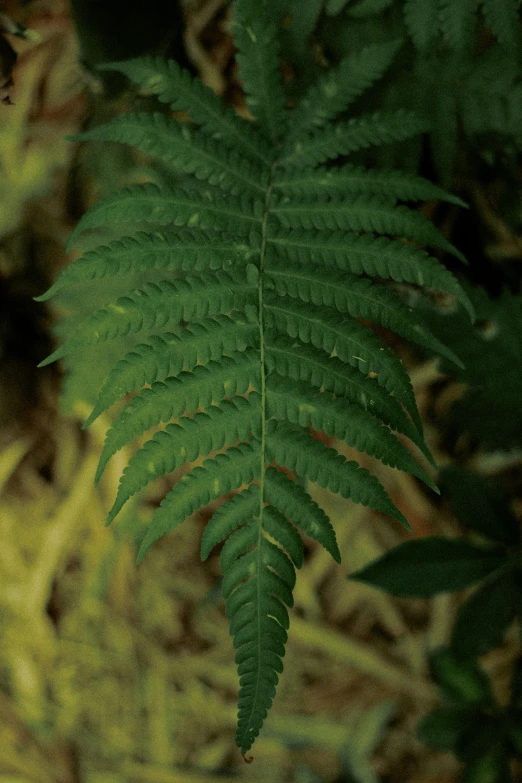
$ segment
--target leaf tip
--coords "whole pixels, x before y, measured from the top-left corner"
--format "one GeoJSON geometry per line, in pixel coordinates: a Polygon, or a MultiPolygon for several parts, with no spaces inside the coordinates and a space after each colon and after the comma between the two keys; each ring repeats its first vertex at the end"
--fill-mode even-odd
{"type": "Polygon", "coordinates": [[[65,351],[63,346],[61,346],[41,362],[37,365],[38,369],[44,367],[60,359],[65,355],[65,351]]]}

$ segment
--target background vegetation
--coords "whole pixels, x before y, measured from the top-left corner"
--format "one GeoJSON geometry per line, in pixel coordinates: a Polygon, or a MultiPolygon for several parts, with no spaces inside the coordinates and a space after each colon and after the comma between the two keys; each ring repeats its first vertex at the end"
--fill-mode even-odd
{"type": "MultiPolygon", "coordinates": [[[[98,359],[87,374],[70,365],[64,379],[53,366],[36,372],[36,365],[52,348],[56,311],[33,302],[67,262],[63,248],[76,220],[96,198],[118,183],[154,180],[163,175],[143,156],[108,145],[72,145],[64,136],[132,106],[148,107],[148,96],[132,95],[121,80],[102,82],[91,67],[103,61],[152,51],[176,57],[244,114],[245,106],[235,77],[227,4],[219,0],[171,4],[168,18],[158,3],[96,4],[85,1],[37,0],[28,4],[4,2],[0,10],[40,33],[39,44],[8,38],[18,53],[11,106],[0,105],[0,748],[0,783],[194,783],[232,780],[445,783],[459,780],[463,761],[467,781],[507,781],[507,759],[520,751],[518,662],[520,652],[517,591],[510,623],[483,650],[478,643],[463,671],[444,647],[454,642],[455,622],[473,587],[424,599],[393,596],[346,577],[406,541],[441,535],[471,541],[473,534],[517,526],[522,508],[520,395],[522,368],[520,157],[522,101],[516,15],[500,28],[475,7],[472,33],[453,35],[445,21],[422,27],[406,11],[417,4],[382,0],[272,1],[285,35],[285,74],[290,90],[356,46],[402,36],[405,42],[392,72],[366,97],[363,109],[410,107],[426,113],[433,126],[418,145],[392,145],[364,162],[405,168],[455,190],[471,209],[431,201],[422,208],[471,261],[462,278],[480,316],[473,328],[449,298],[425,301],[413,287],[400,289],[405,297],[423,308],[432,329],[466,363],[463,372],[384,334],[410,369],[430,448],[445,471],[441,501],[407,475],[389,470],[378,474],[396,505],[412,523],[413,536],[360,506],[349,507],[317,488],[315,494],[332,517],[344,561],[341,569],[310,541],[295,592],[296,605],[278,697],[255,749],[256,762],[246,768],[234,745],[236,675],[220,593],[218,553],[202,565],[198,550],[205,517],[182,526],[136,568],[133,542],[168,485],[162,479],[109,530],[102,527],[128,454],[119,454],[96,492],[91,484],[109,417],[102,418],[86,435],[80,428],[97,387],[98,359]],[[493,761],[480,767],[480,744],[499,725],[506,728],[493,761]],[[476,748],[450,732],[452,718],[460,726],[468,715],[476,748]]],[[[74,313],[80,304],[69,297],[59,303],[62,312],[74,313]]],[[[378,463],[358,454],[358,461],[378,472],[378,463]]],[[[510,771],[516,781],[522,773],[515,760],[510,771]]]]}

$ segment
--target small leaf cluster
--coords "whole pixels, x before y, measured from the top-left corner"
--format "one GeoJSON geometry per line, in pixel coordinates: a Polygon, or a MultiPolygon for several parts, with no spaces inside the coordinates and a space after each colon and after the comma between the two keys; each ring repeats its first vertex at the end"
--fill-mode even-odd
{"type": "Polygon", "coordinates": [[[462,764],[462,783],[508,783],[512,781],[510,758],[522,758],[522,705],[520,694],[521,660],[516,663],[511,684],[511,695],[509,703],[503,706],[498,703],[494,696],[489,677],[474,658],[463,658],[456,655],[452,648],[444,647],[433,651],[430,661],[432,676],[439,689],[442,704],[426,715],[418,724],[417,735],[421,741],[438,751],[454,753],[462,764]]]}
{"type": "Polygon", "coordinates": [[[474,535],[471,540],[435,536],[405,542],[349,577],[370,584],[394,595],[415,598],[429,598],[438,594],[475,588],[460,606],[452,631],[450,646],[433,651],[431,655],[431,673],[440,690],[443,704],[424,717],[418,726],[418,738],[436,750],[454,753],[463,764],[463,783],[508,783],[512,780],[509,762],[510,757],[522,758],[522,661],[518,661],[513,675],[510,703],[504,707],[495,701],[489,679],[476,660],[502,643],[505,633],[515,619],[522,625],[522,565],[520,555],[520,525],[499,485],[463,468],[453,465],[440,471],[439,482],[455,516],[474,535]]]}
{"type": "Polygon", "coordinates": [[[444,494],[458,519],[479,537],[473,541],[443,536],[433,536],[404,542],[349,577],[375,586],[393,595],[412,598],[429,598],[442,593],[459,591],[472,587],[477,588],[461,604],[452,630],[451,647],[458,655],[466,657],[483,655],[502,642],[504,635],[516,617],[520,617],[520,603],[522,595],[522,565],[520,559],[520,526],[514,514],[503,500],[497,486],[488,484],[478,475],[457,466],[450,466],[441,471],[440,481],[444,494]]]}
{"type": "Polygon", "coordinates": [[[490,298],[483,288],[463,284],[476,310],[477,320],[473,327],[456,312],[444,314],[426,313],[426,320],[433,332],[461,358],[465,367],[457,368],[445,360],[441,360],[441,370],[467,385],[465,393],[452,406],[444,424],[449,433],[466,434],[467,438],[489,449],[507,449],[520,447],[522,443],[522,410],[519,397],[522,386],[522,303],[518,295],[505,291],[497,298],[490,298]]]}

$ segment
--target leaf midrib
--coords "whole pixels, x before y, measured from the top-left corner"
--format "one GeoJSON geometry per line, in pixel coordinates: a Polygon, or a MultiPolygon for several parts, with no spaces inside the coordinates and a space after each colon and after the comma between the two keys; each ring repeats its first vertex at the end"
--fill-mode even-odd
{"type": "Polygon", "coordinates": [[[251,699],[251,707],[242,736],[242,745],[249,741],[248,734],[259,692],[261,661],[261,618],[260,614],[261,598],[261,567],[262,526],[264,503],[264,482],[266,442],[266,386],[264,310],[264,268],[266,252],[268,218],[270,210],[270,199],[274,182],[277,162],[274,162],[271,167],[269,182],[266,192],[262,222],[258,292],[261,384],[260,392],[261,396],[261,409],[260,488],[260,504],[258,534],[256,546],[256,577],[257,629],[258,663],[256,673],[256,684],[254,693],[251,699]]]}

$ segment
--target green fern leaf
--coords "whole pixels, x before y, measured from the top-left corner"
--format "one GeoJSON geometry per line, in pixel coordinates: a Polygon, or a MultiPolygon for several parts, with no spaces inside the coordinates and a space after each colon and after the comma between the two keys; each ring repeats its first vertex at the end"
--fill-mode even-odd
{"type": "Polygon", "coordinates": [[[187,461],[194,462],[199,455],[206,456],[213,450],[220,450],[228,443],[247,440],[252,432],[255,436],[260,436],[260,396],[253,391],[247,402],[242,396],[233,401],[223,400],[220,407],[209,407],[207,412],[197,413],[194,418],[182,417],[179,422],[170,424],[163,430],[158,431],[131,459],[120,480],[117,497],[108,515],[107,524],[111,523],[129,498],[156,478],[171,472],[180,467],[187,461]]]}
{"type": "Polygon", "coordinates": [[[141,545],[137,558],[138,564],[154,542],[173,530],[194,512],[211,501],[246,484],[259,477],[260,463],[260,442],[253,439],[248,443],[243,443],[236,447],[229,448],[226,452],[204,462],[201,467],[196,466],[191,473],[184,476],[165,497],[156,511],[141,545]]]}
{"type": "Polygon", "coordinates": [[[147,91],[158,96],[160,101],[167,104],[175,111],[187,111],[194,122],[201,126],[202,131],[211,136],[229,149],[238,150],[247,158],[268,163],[272,157],[269,147],[255,127],[244,122],[215,95],[213,91],[199,80],[194,78],[175,61],[146,57],[120,62],[111,62],[99,66],[101,70],[119,71],[147,91]]]}
{"type": "Polygon", "coordinates": [[[407,28],[414,43],[417,49],[424,53],[432,46],[438,36],[439,30],[439,24],[437,2],[436,0],[406,0],[404,6],[404,17],[407,28]]]}
{"type": "Polygon", "coordinates": [[[260,253],[252,248],[259,242],[255,234],[251,235],[248,241],[243,243],[235,241],[233,236],[222,235],[215,237],[210,232],[181,230],[176,232],[154,233],[139,232],[135,237],[126,237],[87,252],[64,269],[55,283],[45,294],[35,298],[36,301],[45,301],[68,286],[114,277],[168,269],[174,272],[206,271],[220,269],[226,270],[238,265],[257,260],[260,253]]]}
{"type": "Polygon", "coordinates": [[[371,330],[352,319],[344,320],[334,316],[329,309],[310,305],[305,310],[297,303],[289,298],[266,296],[265,315],[266,326],[292,338],[297,338],[325,351],[330,357],[334,351],[340,360],[358,368],[364,374],[375,373],[379,384],[392,393],[396,394],[412,417],[419,431],[422,432],[422,425],[409,378],[404,368],[392,351],[382,346],[371,330]]]}
{"type": "Polygon", "coordinates": [[[297,381],[304,381],[318,391],[324,389],[346,399],[379,419],[394,430],[407,436],[422,452],[431,464],[436,467],[434,460],[418,431],[413,425],[395,398],[387,393],[379,384],[376,378],[366,377],[358,370],[334,357],[330,357],[324,352],[299,342],[280,335],[271,340],[268,334],[266,356],[267,370],[297,381]]]}
{"type": "Polygon", "coordinates": [[[410,473],[418,477],[432,489],[439,494],[438,488],[426,473],[418,466],[409,453],[396,437],[367,412],[343,400],[335,399],[327,393],[315,395],[309,392],[307,385],[272,374],[267,378],[267,413],[280,421],[285,421],[306,427],[310,424],[318,431],[324,431],[327,436],[340,438],[349,445],[378,459],[385,464],[410,473]]]}
{"type": "Polygon", "coordinates": [[[305,139],[294,143],[280,162],[282,166],[296,169],[314,167],[318,164],[367,148],[409,139],[427,130],[429,126],[427,122],[414,113],[401,110],[386,113],[380,112],[328,126],[305,139]]]}
{"type": "MultiPolygon", "coordinates": [[[[302,540],[297,530],[282,513],[272,506],[266,506],[263,512],[263,524],[265,532],[285,550],[296,567],[301,568],[304,556],[304,548],[302,540]]],[[[284,627],[288,630],[288,624],[284,627]]]]}
{"type": "Polygon", "coordinates": [[[402,514],[395,506],[376,477],[353,461],[348,461],[336,451],[313,439],[307,430],[287,423],[279,423],[272,419],[267,423],[267,454],[278,464],[295,471],[297,475],[352,500],[355,503],[360,503],[384,514],[391,516],[410,530],[409,524],[402,514]]]}
{"type": "Polygon", "coordinates": [[[271,266],[281,266],[289,263],[304,265],[322,263],[325,267],[350,271],[358,275],[365,274],[399,282],[406,282],[452,293],[468,312],[471,322],[475,320],[474,307],[455,277],[436,260],[423,251],[402,242],[381,237],[377,238],[368,234],[361,236],[338,231],[329,233],[314,231],[302,231],[295,235],[280,231],[270,236],[267,256],[271,266]],[[273,260],[272,253],[276,256],[273,260]]]}
{"type": "Polygon", "coordinates": [[[114,366],[101,389],[96,405],[85,423],[84,428],[88,427],[97,417],[128,393],[139,390],[145,383],[153,383],[178,374],[183,370],[193,370],[197,364],[207,365],[211,360],[218,361],[226,354],[258,347],[259,326],[243,322],[238,316],[232,317],[222,315],[212,319],[205,319],[188,326],[177,333],[150,336],[148,343],[139,344],[114,366]]]}
{"type": "Polygon", "coordinates": [[[187,321],[191,321],[219,315],[237,308],[244,309],[249,302],[254,307],[255,298],[247,282],[242,283],[228,273],[219,272],[196,275],[186,279],[160,281],[146,284],[132,295],[123,297],[98,310],[82,322],[63,345],[45,361],[49,362],[79,348],[132,333],[187,321]]]}
{"type": "Polygon", "coordinates": [[[277,673],[283,670],[282,660],[289,622],[287,608],[293,605],[292,590],[295,583],[295,571],[291,561],[283,551],[264,536],[264,512],[261,518],[254,519],[235,533],[230,540],[230,549],[223,549],[222,562],[227,568],[222,586],[222,594],[225,599],[227,615],[231,621],[230,630],[234,640],[234,647],[239,648],[235,657],[240,677],[236,742],[244,754],[249,749],[258,734],[273,700],[278,679],[277,673]]]}
{"type": "Polygon", "coordinates": [[[202,561],[206,560],[213,548],[226,539],[228,535],[238,527],[248,522],[258,512],[260,505],[260,487],[256,484],[252,484],[245,490],[224,502],[213,515],[205,527],[202,538],[200,552],[202,561]]]}
{"type": "Polygon", "coordinates": [[[95,477],[95,484],[98,483],[109,459],[121,448],[152,427],[164,422],[179,418],[184,412],[195,413],[200,406],[206,409],[214,403],[221,403],[225,398],[245,394],[251,386],[258,389],[260,385],[257,356],[255,352],[251,351],[241,354],[221,357],[220,361],[211,361],[205,366],[201,365],[195,366],[191,372],[182,372],[177,376],[167,377],[164,382],[155,381],[150,388],[146,388],[122,410],[107,434],[95,477]]]}
{"type": "Polygon", "coordinates": [[[344,229],[402,236],[407,236],[420,243],[427,244],[446,250],[461,260],[466,261],[463,256],[435,227],[431,222],[420,213],[409,209],[405,205],[395,206],[393,202],[377,196],[369,197],[358,196],[351,199],[334,200],[325,202],[309,201],[282,202],[273,208],[273,212],[284,228],[331,230],[344,229]]]}
{"type": "Polygon", "coordinates": [[[210,193],[204,201],[200,194],[188,193],[147,183],[129,186],[112,195],[98,201],[79,221],[68,242],[67,251],[72,248],[80,234],[86,230],[108,226],[116,222],[143,221],[159,225],[185,226],[189,228],[211,229],[225,231],[229,229],[239,230],[240,225],[244,226],[246,235],[260,220],[262,205],[260,201],[257,208],[246,198],[238,199],[230,197],[220,199],[210,193]]]}
{"type": "Polygon", "coordinates": [[[326,0],[326,5],[325,10],[327,15],[331,16],[335,16],[339,14],[347,4],[350,0],[326,0]]]}
{"type": "Polygon", "coordinates": [[[520,43],[520,31],[519,4],[518,0],[481,0],[482,4],[482,10],[487,24],[493,34],[502,46],[510,50],[516,50],[520,43]]]}
{"type": "Polygon", "coordinates": [[[392,330],[409,340],[442,354],[462,368],[462,363],[451,350],[438,341],[420,322],[411,309],[404,304],[389,290],[367,279],[360,279],[347,273],[330,272],[327,280],[324,279],[324,271],[319,267],[309,267],[305,269],[298,265],[284,268],[272,268],[267,265],[266,279],[268,288],[272,287],[278,294],[321,306],[335,307],[340,313],[348,313],[354,317],[372,321],[392,330]]]}
{"type": "Polygon", "coordinates": [[[238,51],[236,59],[248,106],[260,129],[271,142],[278,142],[284,131],[286,123],[285,100],[280,75],[279,45],[276,26],[268,11],[265,0],[237,0],[233,5],[233,22],[232,29],[238,51]]]}
{"type": "Polygon", "coordinates": [[[309,0],[304,4],[299,0],[287,0],[287,7],[285,17],[284,33],[285,37],[282,47],[286,58],[301,63],[308,59],[308,49],[310,38],[317,24],[322,12],[323,0],[309,0]]]}
{"type": "Polygon", "coordinates": [[[348,16],[359,19],[363,19],[369,16],[378,14],[385,10],[393,4],[393,0],[361,0],[348,8],[348,16]]]}
{"type": "MultiPolygon", "coordinates": [[[[126,337],[122,355],[108,375],[85,425],[130,394],[106,437],[96,476],[97,482],[113,453],[156,427],[125,468],[108,522],[114,518],[126,501],[155,478],[183,467],[184,474],[157,508],[139,548],[138,563],[155,542],[212,500],[221,503],[204,530],[200,552],[203,559],[220,543],[224,594],[240,681],[237,744],[245,754],[259,733],[273,699],[285,651],[296,569],[304,562],[301,533],[314,539],[339,562],[340,554],[331,520],[306,490],[310,481],[408,525],[375,476],[314,438],[312,428],[338,438],[390,466],[410,473],[437,489],[394,432],[409,438],[433,464],[426,445],[410,379],[400,360],[361,319],[369,320],[455,360],[393,293],[374,277],[450,291],[473,316],[472,306],[453,275],[412,241],[461,255],[421,214],[395,202],[435,198],[461,203],[424,180],[394,171],[375,172],[358,166],[330,169],[317,165],[356,151],[410,138],[426,129],[426,121],[404,110],[337,122],[337,116],[383,74],[399,43],[364,49],[322,75],[293,113],[287,111],[277,55],[281,14],[272,0],[232,0],[233,22],[240,76],[253,122],[246,122],[175,63],[146,58],[111,65],[177,111],[188,111],[192,125],[159,115],[129,114],[76,138],[128,142],[188,175],[186,189],[149,183],[128,186],[96,203],[75,227],[69,247],[86,231],[95,231],[86,251],[40,300],[69,287],[111,280],[125,295],[107,297],[84,316],[73,317],[66,342],[42,364],[108,340],[126,337]]],[[[382,0],[352,3],[345,13],[371,14],[382,0]]],[[[315,2],[303,25],[316,19],[320,3],[315,2]]],[[[423,5],[418,0],[406,3],[410,13],[423,5]]],[[[459,33],[448,27],[447,40],[459,33]]]]}
{"type": "Polygon", "coordinates": [[[292,481],[286,474],[270,466],[265,472],[264,489],[264,498],[287,517],[307,535],[319,543],[340,564],[341,556],[337,544],[335,531],[327,515],[301,486],[292,481]]]}
{"type": "Polygon", "coordinates": [[[370,170],[362,166],[345,164],[342,168],[336,169],[321,167],[311,171],[278,174],[274,184],[275,189],[281,191],[283,196],[313,198],[323,194],[332,197],[356,194],[378,194],[384,197],[391,197],[405,201],[412,201],[436,199],[466,207],[465,202],[421,177],[410,175],[403,172],[384,169],[380,170],[370,170]]]}
{"type": "Polygon", "coordinates": [[[451,48],[459,52],[469,52],[472,48],[475,30],[477,6],[475,0],[439,0],[439,18],[443,35],[445,39],[451,48]]]}
{"type": "Polygon", "coordinates": [[[292,114],[286,146],[292,148],[296,141],[305,138],[309,131],[315,131],[325,125],[338,114],[346,109],[364,92],[387,71],[401,44],[401,40],[387,43],[369,46],[344,58],[336,68],[330,69],[313,85],[292,114]]]}
{"type": "Polygon", "coordinates": [[[110,122],[74,136],[71,140],[80,141],[98,140],[118,142],[136,146],[142,151],[157,158],[166,164],[227,191],[233,194],[251,192],[254,196],[264,192],[268,183],[268,169],[244,159],[232,150],[225,157],[219,143],[210,139],[197,129],[184,125],[159,113],[149,114],[145,113],[135,114],[131,113],[117,117],[110,122]]]}

